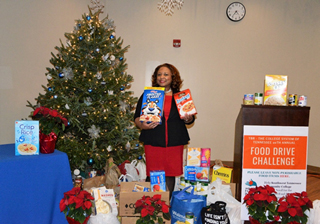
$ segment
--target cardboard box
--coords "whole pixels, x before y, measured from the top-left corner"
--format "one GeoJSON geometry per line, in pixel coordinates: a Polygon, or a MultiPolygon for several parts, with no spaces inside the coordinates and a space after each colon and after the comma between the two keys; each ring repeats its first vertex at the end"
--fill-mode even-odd
{"type": "Polygon", "coordinates": [[[207,182],[209,181],[209,177],[210,167],[203,167],[189,166],[185,166],[184,169],[184,176],[185,180],[196,181],[200,181],[207,182]]]}
{"type": "Polygon", "coordinates": [[[283,75],[266,75],[265,78],[264,99],[264,105],[272,105],[285,106],[287,102],[287,80],[288,80],[287,76],[283,75]]]}
{"type": "Polygon", "coordinates": [[[174,94],[174,98],[176,102],[177,107],[179,112],[180,118],[183,119],[186,114],[192,115],[196,115],[197,113],[194,103],[192,98],[191,93],[189,89],[187,89],[185,90],[174,94]]]}
{"type": "MultiPolygon", "coordinates": [[[[128,217],[124,216],[126,217],[121,217],[121,224],[135,224],[139,217],[134,217],[130,216],[128,217]]],[[[166,220],[164,219],[163,223],[166,224],[170,224],[171,222],[171,220],[166,220]]]]}
{"type": "Polygon", "coordinates": [[[142,102],[142,104],[140,116],[140,120],[141,122],[146,121],[147,123],[154,122],[158,122],[161,124],[162,121],[161,118],[163,114],[164,99],[165,93],[165,88],[163,87],[145,87],[142,102]]]}
{"type": "Polygon", "coordinates": [[[39,139],[39,121],[29,121],[24,120],[20,121],[15,121],[15,154],[16,156],[25,155],[39,155],[40,148],[39,139]]]}
{"type": "Polygon", "coordinates": [[[153,195],[160,194],[161,196],[161,200],[165,201],[168,205],[170,204],[169,197],[169,192],[168,188],[166,192],[133,192],[134,187],[136,183],[138,183],[143,186],[146,187],[151,188],[150,182],[121,182],[120,186],[119,207],[119,216],[139,216],[139,213],[135,214],[134,212],[135,208],[135,204],[137,200],[141,199],[144,195],[152,197],[153,195]]]}
{"type": "Polygon", "coordinates": [[[201,164],[201,148],[188,148],[187,153],[187,166],[200,166],[201,164]]]}
{"type": "Polygon", "coordinates": [[[212,182],[216,180],[218,176],[224,183],[231,183],[232,173],[232,169],[230,168],[220,166],[216,165],[214,166],[213,167],[211,181],[212,182]]]}
{"type": "Polygon", "coordinates": [[[166,186],[165,171],[161,170],[156,170],[158,171],[150,171],[150,175],[151,191],[154,192],[162,192],[166,191],[166,186]]]}

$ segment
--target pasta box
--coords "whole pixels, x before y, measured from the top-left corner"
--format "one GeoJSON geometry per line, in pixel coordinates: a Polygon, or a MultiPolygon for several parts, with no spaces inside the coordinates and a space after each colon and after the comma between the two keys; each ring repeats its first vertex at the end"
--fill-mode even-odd
{"type": "Polygon", "coordinates": [[[191,93],[189,89],[187,89],[185,90],[174,94],[174,98],[179,112],[180,118],[182,118],[186,115],[185,114],[193,115],[197,114],[197,112],[192,98],[191,93]]]}
{"type": "Polygon", "coordinates": [[[39,121],[31,121],[24,120],[20,121],[15,121],[15,154],[16,156],[25,155],[39,155],[39,121]]]}
{"type": "Polygon", "coordinates": [[[155,122],[159,122],[161,125],[161,118],[163,114],[164,99],[165,93],[165,88],[163,87],[146,87],[145,86],[142,100],[142,104],[140,116],[140,121],[142,122],[146,121],[148,123],[155,122]]]}

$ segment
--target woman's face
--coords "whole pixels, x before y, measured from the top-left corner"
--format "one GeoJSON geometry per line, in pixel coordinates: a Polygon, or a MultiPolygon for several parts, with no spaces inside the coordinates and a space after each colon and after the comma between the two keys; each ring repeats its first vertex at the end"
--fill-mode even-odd
{"type": "Polygon", "coordinates": [[[158,70],[157,77],[157,84],[161,87],[165,87],[165,90],[169,90],[171,86],[172,80],[172,74],[170,70],[166,67],[162,67],[158,70]]]}

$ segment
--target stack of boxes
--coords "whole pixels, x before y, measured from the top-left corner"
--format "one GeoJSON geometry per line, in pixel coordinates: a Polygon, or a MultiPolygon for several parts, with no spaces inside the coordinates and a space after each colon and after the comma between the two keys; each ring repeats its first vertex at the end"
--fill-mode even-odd
{"type": "Polygon", "coordinates": [[[209,148],[188,148],[187,155],[187,166],[184,167],[184,178],[185,186],[183,186],[183,182],[181,185],[180,183],[180,188],[188,187],[190,185],[194,185],[195,192],[200,192],[206,190],[202,187],[204,186],[208,186],[209,181],[210,163],[211,153],[211,149],[209,148]]]}

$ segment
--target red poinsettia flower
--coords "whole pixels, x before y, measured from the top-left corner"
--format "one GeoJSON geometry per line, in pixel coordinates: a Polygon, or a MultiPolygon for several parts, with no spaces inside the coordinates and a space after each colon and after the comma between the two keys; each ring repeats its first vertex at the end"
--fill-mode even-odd
{"type": "Polygon", "coordinates": [[[69,126],[68,125],[68,120],[61,115],[57,110],[51,109],[42,106],[37,108],[36,108],[33,113],[33,119],[39,120],[41,133],[45,133],[43,134],[48,135],[52,132],[53,132],[58,135],[60,131],[64,131],[65,127],[69,126]]]}
{"type": "Polygon", "coordinates": [[[135,204],[136,205],[135,212],[136,213],[140,213],[140,218],[138,219],[142,222],[139,223],[149,223],[150,220],[161,222],[160,216],[158,216],[162,211],[163,215],[163,218],[170,220],[169,207],[165,202],[161,200],[161,196],[160,194],[156,194],[151,197],[149,196],[143,196],[142,199],[137,200],[135,204]],[[159,220],[156,219],[160,218],[159,219],[159,220]]]}
{"type": "Polygon", "coordinates": [[[91,215],[92,211],[91,206],[92,208],[92,204],[90,200],[94,200],[94,199],[89,192],[82,190],[78,187],[74,188],[73,188],[69,191],[64,193],[64,195],[63,199],[61,199],[59,206],[60,207],[60,211],[65,213],[66,217],[71,217],[75,220],[79,222],[80,221],[82,222],[86,217],[91,215]]]}

